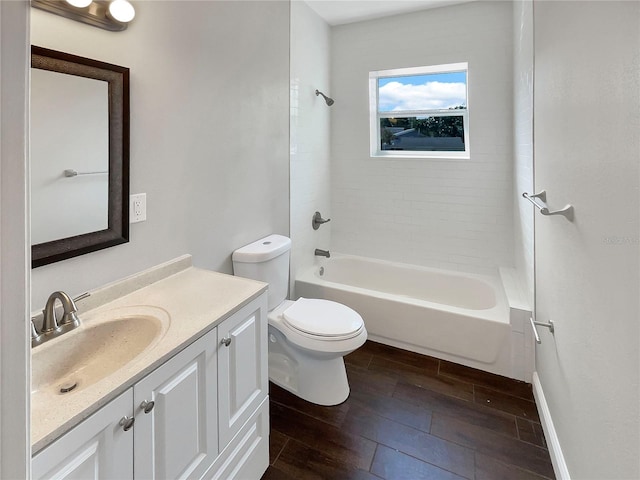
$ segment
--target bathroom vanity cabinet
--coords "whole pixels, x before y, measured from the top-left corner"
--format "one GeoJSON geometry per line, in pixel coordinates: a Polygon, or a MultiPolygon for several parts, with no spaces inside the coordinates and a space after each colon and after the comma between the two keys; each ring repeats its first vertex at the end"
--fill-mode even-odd
{"type": "Polygon", "coordinates": [[[134,384],[116,398],[35,455],[32,461],[32,478],[134,479],[219,478],[259,479],[268,465],[268,406],[266,293],[263,293],[134,384]]]}

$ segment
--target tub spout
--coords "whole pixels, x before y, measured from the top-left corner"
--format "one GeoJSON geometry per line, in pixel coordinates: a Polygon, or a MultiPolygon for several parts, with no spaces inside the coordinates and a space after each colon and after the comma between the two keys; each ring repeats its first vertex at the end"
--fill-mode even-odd
{"type": "Polygon", "coordinates": [[[323,256],[327,258],[330,258],[330,252],[327,250],[315,249],[314,255],[317,256],[323,256]]]}

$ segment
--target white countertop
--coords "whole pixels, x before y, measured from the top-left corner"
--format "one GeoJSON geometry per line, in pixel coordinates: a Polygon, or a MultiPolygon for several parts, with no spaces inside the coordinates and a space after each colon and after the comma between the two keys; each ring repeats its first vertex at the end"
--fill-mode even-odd
{"type": "MultiPolygon", "coordinates": [[[[151,307],[164,310],[169,315],[170,323],[165,334],[155,345],[115,372],[95,384],[64,394],[32,397],[31,414],[31,439],[34,454],[89,416],[181,350],[266,290],[268,284],[192,267],[190,255],[175,260],[96,290],[87,299],[77,302],[79,317],[82,323],[87,325],[109,315],[109,311],[126,307],[151,307]]],[[[46,349],[48,345],[65,340],[64,335],[33,349],[46,349]]]]}

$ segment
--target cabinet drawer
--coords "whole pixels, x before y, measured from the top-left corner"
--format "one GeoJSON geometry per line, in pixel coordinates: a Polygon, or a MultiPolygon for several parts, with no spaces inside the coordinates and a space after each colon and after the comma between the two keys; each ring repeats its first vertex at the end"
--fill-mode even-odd
{"type": "Polygon", "coordinates": [[[254,413],[222,452],[210,470],[202,477],[203,479],[226,480],[239,479],[237,480],[259,479],[267,469],[269,462],[269,401],[267,397],[254,413]]]}

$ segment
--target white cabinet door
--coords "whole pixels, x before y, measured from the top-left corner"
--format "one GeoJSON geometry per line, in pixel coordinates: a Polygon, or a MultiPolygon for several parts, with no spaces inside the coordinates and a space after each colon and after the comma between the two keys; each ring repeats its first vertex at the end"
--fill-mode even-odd
{"type": "Polygon", "coordinates": [[[134,475],[136,479],[160,479],[199,478],[214,461],[218,453],[217,431],[216,362],[216,333],[215,328],[169,360],[134,386],[135,450],[134,475]],[[141,404],[154,401],[153,407],[147,414],[141,404]]]}
{"type": "Polygon", "coordinates": [[[218,327],[218,363],[219,437],[221,449],[229,443],[233,437],[253,414],[267,396],[268,390],[267,349],[267,313],[266,294],[263,294],[223,322],[218,327]]]}
{"type": "Polygon", "coordinates": [[[119,421],[124,417],[132,415],[133,391],[129,389],[40,452],[32,460],[32,479],[54,479],[79,480],[102,479],[124,480],[133,478],[133,428],[125,432],[119,421]]]}

